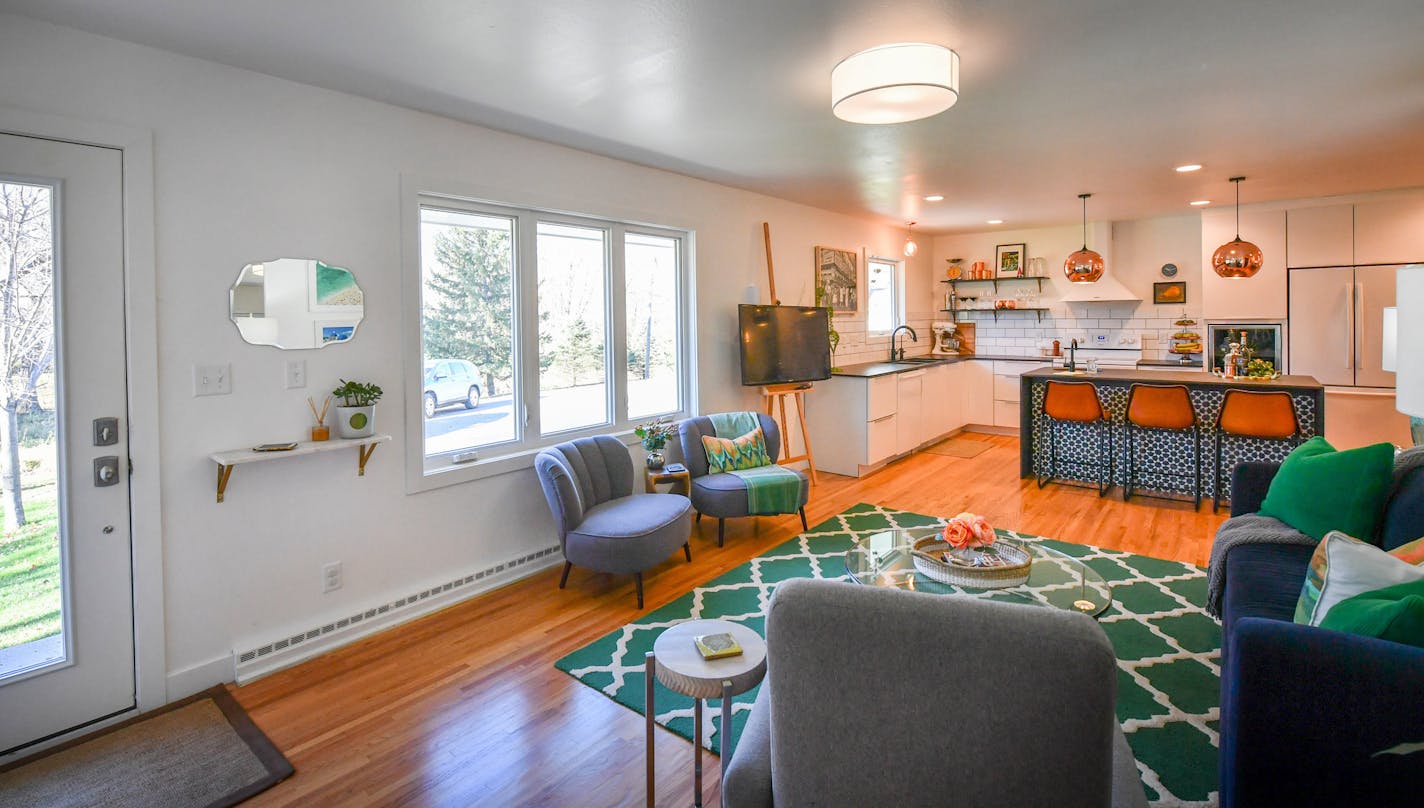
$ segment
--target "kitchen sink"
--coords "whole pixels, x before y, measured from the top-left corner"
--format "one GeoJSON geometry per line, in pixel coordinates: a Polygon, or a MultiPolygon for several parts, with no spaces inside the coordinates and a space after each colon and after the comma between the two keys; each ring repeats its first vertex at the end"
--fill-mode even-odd
{"type": "Polygon", "coordinates": [[[891,364],[909,364],[920,365],[938,363],[944,360],[942,357],[908,357],[896,360],[891,364]]]}

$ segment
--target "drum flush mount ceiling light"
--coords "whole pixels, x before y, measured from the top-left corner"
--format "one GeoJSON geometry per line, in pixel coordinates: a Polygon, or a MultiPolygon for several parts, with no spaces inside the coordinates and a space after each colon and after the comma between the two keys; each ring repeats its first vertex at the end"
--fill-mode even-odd
{"type": "Polygon", "coordinates": [[[1246,178],[1238,176],[1229,179],[1236,187],[1236,216],[1237,234],[1233,240],[1217,248],[1212,257],[1212,264],[1215,271],[1220,277],[1229,279],[1250,278],[1259,272],[1263,264],[1263,254],[1259,247],[1253,243],[1242,240],[1239,233],[1240,227],[1240,182],[1246,178]]]}
{"type": "Polygon", "coordinates": [[[954,50],[937,45],[922,43],[899,43],[878,46],[856,53],[836,65],[831,74],[832,105],[835,116],[849,122],[869,124],[894,124],[917,120],[943,112],[955,104],[959,95],[959,56],[954,50]]]}
{"type": "Polygon", "coordinates": [[[1085,193],[1079,195],[1083,206],[1083,248],[1071,254],[1066,260],[1064,266],[1064,274],[1071,283],[1092,283],[1098,281],[1104,273],[1104,260],[1100,254],[1086,248],[1086,200],[1092,195],[1085,193]]]}

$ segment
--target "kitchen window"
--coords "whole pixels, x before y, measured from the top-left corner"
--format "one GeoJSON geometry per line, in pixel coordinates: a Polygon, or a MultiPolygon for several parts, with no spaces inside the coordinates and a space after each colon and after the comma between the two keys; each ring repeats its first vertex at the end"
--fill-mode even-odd
{"type": "Polygon", "coordinates": [[[528,466],[532,450],[578,436],[623,432],[652,417],[683,415],[690,393],[691,346],[685,336],[690,313],[686,272],[689,234],[682,231],[427,194],[415,195],[414,260],[407,270],[408,305],[419,330],[417,373],[407,372],[407,435],[412,444],[407,488],[420,490],[528,466]]]}
{"type": "Polygon", "coordinates": [[[871,257],[867,261],[867,310],[866,329],[868,333],[887,334],[903,321],[899,291],[900,262],[871,257]]]}

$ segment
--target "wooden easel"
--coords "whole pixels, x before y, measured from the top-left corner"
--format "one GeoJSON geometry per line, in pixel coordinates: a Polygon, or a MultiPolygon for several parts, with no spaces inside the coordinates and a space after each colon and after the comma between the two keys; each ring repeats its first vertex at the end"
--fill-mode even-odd
{"type": "MultiPolygon", "coordinates": [[[[813,486],[818,482],[811,445],[811,441],[805,418],[805,393],[814,388],[811,383],[766,385],[759,388],[764,400],[765,413],[775,419],[774,408],[779,408],[782,449],[778,465],[787,465],[803,461],[807,462],[810,482],[813,486]],[[806,451],[801,455],[791,457],[786,405],[787,396],[793,398],[806,451]]],[[[774,273],[768,221],[763,223],[763,230],[770,298],[773,305],[781,305],[775,290],[774,273]]]]}

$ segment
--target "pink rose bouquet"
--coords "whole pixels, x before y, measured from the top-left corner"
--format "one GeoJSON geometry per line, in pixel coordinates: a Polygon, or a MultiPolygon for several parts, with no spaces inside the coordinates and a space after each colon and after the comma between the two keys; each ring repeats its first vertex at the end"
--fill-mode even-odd
{"type": "Polygon", "coordinates": [[[962,512],[948,520],[941,534],[945,542],[955,549],[976,548],[987,547],[993,544],[996,538],[996,534],[985,518],[979,515],[967,512],[962,512]]]}

